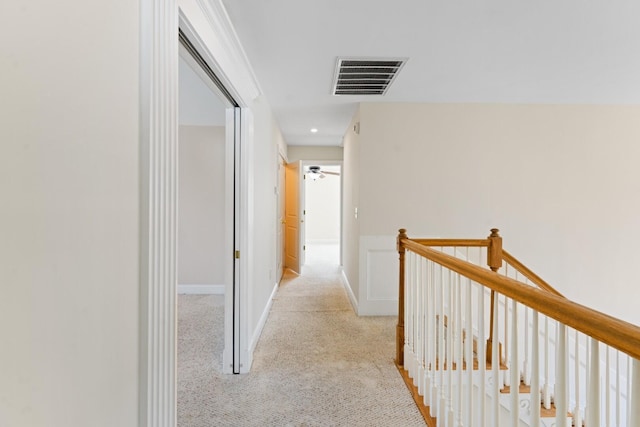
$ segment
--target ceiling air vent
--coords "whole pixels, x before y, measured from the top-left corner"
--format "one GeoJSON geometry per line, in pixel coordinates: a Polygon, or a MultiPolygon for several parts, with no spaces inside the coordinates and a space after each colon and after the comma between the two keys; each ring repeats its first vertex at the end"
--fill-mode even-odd
{"type": "Polygon", "coordinates": [[[336,95],[384,95],[400,70],[407,59],[342,59],[338,58],[336,72],[332,94],[336,95]]]}

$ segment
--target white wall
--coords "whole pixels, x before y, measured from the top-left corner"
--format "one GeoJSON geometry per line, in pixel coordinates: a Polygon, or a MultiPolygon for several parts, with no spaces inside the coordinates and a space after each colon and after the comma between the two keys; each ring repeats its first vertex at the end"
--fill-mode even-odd
{"type": "Polygon", "coordinates": [[[118,0],[106,2],[72,0],[64,3],[7,1],[1,4],[0,49],[2,76],[0,80],[0,302],[0,426],[34,426],[65,427],[74,426],[134,427],[138,420],[138,302],[139,286],[138,251],[139,131],[138,127],[139,23],[139,2],[118,0]]]}
{"type": "Polygon", "coordinates": [[[359,208],[360,174],[360,136],[353,131],[354,125],[359,122],[359,108],[352,121],[344,138],[344,158],[342,175],[343,181],[342,246],[342,258],[343,272],[347,285],[348,294],[352,303],[356,309],[359,305],[359,253],[360,223],[354,212],[359,208]]]}
{"type": "MultiPolygon", "coordinates": [[[[556,106],[377,104],[361,105],[360,163],[379,172],[360,179],[360,238],[385,237],[391,250],[397,228],[406,227],[410,236],[485,237],[493,226],[501,229],[505,247],[568,297],[576,301],[635,323],[640,323],[636,302],[640,297],[632,260],[636,258],[640,236],[640,170],[637,166],[640,154],[640,106],[556,106]]],[[[393,284],[370,283],[371,286],[397,286],[393,284]]]]}
{"type": "Polygon", "coordinates": [[[179,126],[179,154],[178,253],[178,285],[200,285],[217,286],[224,285],[225,260],[230,264],[231,258],[224,256],[225,198],[225,128],[214,126],[179,126]]]}
{"type": "Polygon", "coordinates": [[[290,145],[288,147],[287,158],[288,162],[292,162],[300,160],[343,160],[343,147],[325,146],[296,146],[290,145]]]}
{"type": "Polygon", "coordinates": [[[280,224],[277,217],[278,207],[277,185],[279,152],[286,152],[286,146],[267,101],[263,95],[252,103],[251,108],[254,118],[253,132],[254,136],[252,157],[250,161],[252,166],[253,179],[251,184],[254,196],[252,211],[253,248],[249,262],[252,276],[248,283],[249,307],[248,319],[249,331],[249,344],[251,348],[255,347],[271,303],[271,297],[277,286],[276,267],[276,227],[280,224]]]}
{"type": "MultiPolygon", "coordinates": [[[[305,180],[305,239],[307,243],[333,243],[338,244],[340,241],[340,216],[341,180],[339,175],[335,175],[325,174],[324,178],[315,180],[310,179],[308,174],[305,180]]],[[[323,170],[339,173],[341,168],[338,166],[322,166],[323,170]]]]}

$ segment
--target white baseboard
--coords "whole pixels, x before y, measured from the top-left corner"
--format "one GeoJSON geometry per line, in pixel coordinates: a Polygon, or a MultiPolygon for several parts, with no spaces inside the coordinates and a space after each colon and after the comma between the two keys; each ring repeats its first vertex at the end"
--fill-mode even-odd
{"type": "Polygon", "coordinates": [[[265,324],[268,318],[276,293],[278,289],[278,283],[275,283],[274,287],[257,325],[253,335],[249,344],[249,351],[247,356],[248,366],[241,368],[241,373],[245,373],[249,372],[253,359],[253,354],[258,342],[265,324]]]}
{"type": "Polygon", "coordinates": [[[358,303],[356,298],[354,294],[348,279],[344,271],[344,269],[341,269],[342,277],[343,281],[343,285],[347,293],[350,302],[356,314],[358,314],[358,303]]]}
{"type": "Polygon", "coordinates": [[[178,294],[191,294],[210,295],[208,294],[225,295],[225,285],[217,284],[178,284],[177,289],[178,294]]]}

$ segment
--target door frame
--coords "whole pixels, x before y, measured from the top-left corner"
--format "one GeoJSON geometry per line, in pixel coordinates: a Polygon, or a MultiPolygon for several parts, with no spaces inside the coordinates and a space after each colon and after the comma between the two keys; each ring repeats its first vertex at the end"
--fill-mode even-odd
{"type": "Polygon", "coordinates": [[[276,181],[277,185],[276,192],[278,216],[276,214],[276,253],[276,283],[280,283],[282,279],[285,267],[285,219],[286,197],[285,191],[286,185],[286,155],[279,150],[276,156],[278,165],[276,181]]]}
{"type": "MultiPolygon", "coordinates": [[[[206,61],[239,104],[242,123],[239,139],[243,151],[240,169],[240,186],[246,190],[239,195],[238,228],[244,232],[237,243],[240,253],[250,254],[249,226],[252,196],[248,184],[252,178],[249,162],[252,149],[252,120],[250,104],[260,93],[256,80],[221,0],[202,1],[194,0],[140,0],[139,72],[140,176],[139,214],[140,218],[139,254],[140,277],[139,298],[139,365],[138,374],[139,396],[139,425],[174,427],[176,420],[176,366],[177,208],[178,52],[178,28],[184,31],[206,61]]],[[[240,294],[240,332],[248,331],[246,314],[248,306],[247,296],[241,292],[249,278],[248,257],[238,259],[240,273],[238,283],[240,294]]],[[[240,341],[240,363],[248,370],[248,347],[240,341]]]]}
{"type": "MultiPolygon", "coordinates": [[[[340,186],[339,201],[340,223],[339,256],[339,266],[343,264],[343,229],[343,194],[344,191],[343,186],[343,178],[344,174],[343,169],[344,169],[342,160],[302,160],[301,165],[303,172],[306,167],[314,165],[321,166],[340,166],[340,186]]],[[[302,200],[304,205],[300,208],[306,211],[305,203],[306,203],[305,185],[301,185],[302,188],[300,190],[303,194],[302,200]]],[[[302,240],[300,244],[304,245],[306,244],[306,240],[302,240]]],[[[306,235],[302,237],[306,239],[306,235]]]]}
{"type": "Polygon", "coordinates": [[[303,245],[304,237],[304,171],[301,160],[285,163],[285,210],[284,214],[285,218],[284,245],[284,258],[283,265],[297,274],[301,274],[304,263],[304,249],[303,245]],[[291,251],[291,247],[287,242],[291,241],[290,237],[294,237],[296,244],[295,251],[291,251]],[[290,203],[291,199],[295,201],[294,215],[291,215],[290,203]],[[287,254],[295,254],[295,261],[289,262],[292,257],[288,257],[287,254]],[[292,235],[291,229],[295,230],[292,235]]]}

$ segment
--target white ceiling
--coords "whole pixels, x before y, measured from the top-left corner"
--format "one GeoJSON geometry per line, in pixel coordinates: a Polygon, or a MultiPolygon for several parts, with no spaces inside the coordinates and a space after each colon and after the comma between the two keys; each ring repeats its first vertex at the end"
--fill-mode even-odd
{"type": "Polygon", "coordinates": [[[358,102],[503,103],[640,104],[640,0],[460,0],[454,1],[432,0],[223,0],[263,91],[272,107],[288,145],[339,145],[358,102]],[[330,94],[336,61],[338,56],[361,57],[409,57],[408,61],[385,96],[358,97],[354,96],[337,97],[330,94]],[[312,127],[319,128],[318,134],[309,133],[312,127]]]}

